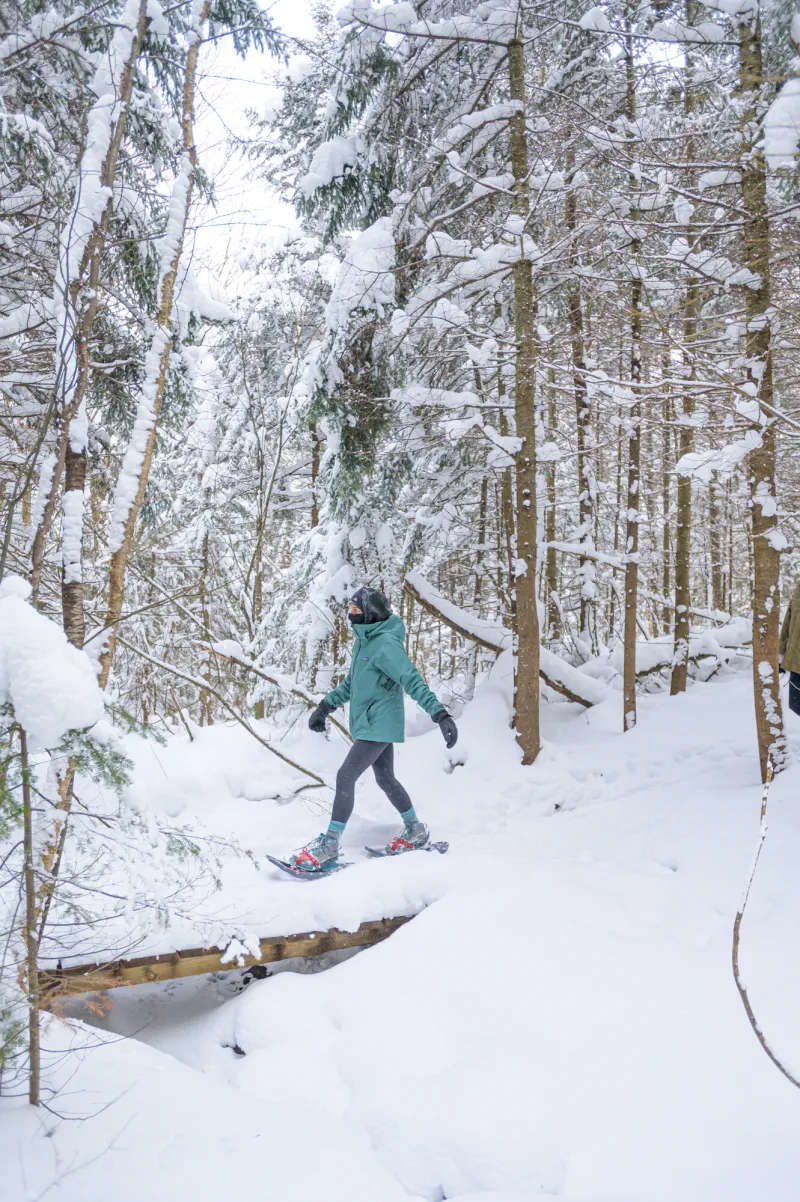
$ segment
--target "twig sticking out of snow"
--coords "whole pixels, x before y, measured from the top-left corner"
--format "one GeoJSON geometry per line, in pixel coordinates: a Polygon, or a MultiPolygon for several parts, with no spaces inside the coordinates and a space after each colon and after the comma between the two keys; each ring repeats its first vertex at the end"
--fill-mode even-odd
{"type": "Polygon", "coordinates": [[[302,786],[296,792],[309,788],[330,787],[322,777],[294,761],[277,749],[254,730],[246,718],[203,678],[202,679],[185,672],[166,662],[150,655],[141,648],[118,635],[118,642],[137,655],[154,665],[212,694],[229,714],[241,725],[265,748],[296,770],[311,778],[315,783],[302,786]]]}
{"type": "Polygon", "coordinates": [[[767,832],[766,814],[770,787],[773,777],[773,767],[771,761],[767,765],[766,780],[762,790],[759,834],[749,875],[733,928],[732,965],[735,982],[750,1024],[761,1046],[769,1058],[784,1076],[796,1087],[800,1089],[800,1082],[781,1061],[766,1039],[754,1014],[747,991],[740,974],[739,957],[740,930],[756,870],[767,832]]]}

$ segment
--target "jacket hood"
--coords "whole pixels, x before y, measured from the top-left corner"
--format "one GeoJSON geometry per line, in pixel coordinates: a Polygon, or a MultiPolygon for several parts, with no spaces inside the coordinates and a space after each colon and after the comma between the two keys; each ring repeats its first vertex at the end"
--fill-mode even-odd
{"type": "Polygon", "coordinates": [[[357,605],[364,615],[364,622],[354,625],[363,625],[376,624],[388,619],[392,612],[390,603],[383,593],[376,589],[365,586],[356,591],[350,599],[351,603],[357,605]]]}
{"type": "Polygon", "coordinates": [[[398,615],[392,613],[388,618],[382,621],[353,626],[353,630],[357,638],[369,640],[377,636],[387,635],[403,643],[405,639],[405,625],[398,615]]]}

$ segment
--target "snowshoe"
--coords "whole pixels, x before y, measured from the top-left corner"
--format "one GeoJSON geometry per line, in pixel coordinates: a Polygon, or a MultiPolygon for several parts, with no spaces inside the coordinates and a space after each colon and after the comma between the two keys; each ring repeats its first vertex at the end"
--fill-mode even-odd
{"type": "Polygon", "coordinates": [[[323,832],[317,838],[294,854],[286,861],[270,856],[266,857],[271,864],[297,878],[311,879],[329,875],[349,865],[339,859],[339,843],[335,838],[323,832]]]}
{"type": "Polygon", "coordinates": [[[328,877],[341,870],[351,866],[351,862],[343,861],[337,861],[324,869],[310,870],[298,869],[294,867],[291,862],[267,855],[265,858],[274,866],[294,878],[300,880],[317,880],[328,877]]]}
{"type": "Polygon", "coordinates": [[[382,848],[366,846],[367,852],[374,856],[394,856],[417,850],[435,850],[443,854],[448,850],[449,844],[445,842],[431,843],[429,829],[421,821],[403,827],[403,831],[382,848]]]}

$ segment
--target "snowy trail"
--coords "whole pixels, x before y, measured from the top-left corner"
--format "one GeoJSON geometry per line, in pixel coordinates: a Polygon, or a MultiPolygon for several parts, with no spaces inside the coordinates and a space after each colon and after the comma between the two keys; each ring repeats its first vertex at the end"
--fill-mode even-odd
{"type": "MultiPolygon", "coordinates": [[[[713,858],[692,884],[703,890],[705,876],[722,912],[732,915],[751,852],[758,792],[746,672],[722,682],[695,687],[685,699],[643,698],[644,718],[638,730],[623,738],[618,731],[616,706],[610,703],[586,714],[569,705],[548,707],[547,743],[533,774],[513,768],[514,748],[497,695],[485,689],[464,716],[458,752],[467,762],[453,770],[436,733],[409,741],[398,753],[398,770],[436,834],[450,837],[451,851],[447,858],[409,857],[388,864],[366,861],[362,844],[383,840],[393,829],[393,813],[370,779],[360,788],[356,813],[347,833],[347,856],[363,862],[327,881],[300,885],[267,868],[258,874],[246,861],[234,860],[228,865],[225,893],[210,900],[211,913],[238,917],[261,935],[340,925],[354,927],[365,919],[418,911],[460,885],[470,885],[521,856],[525,873],[569,862],[571,875],[598,877],[598,864],[634,866],[635,874],[689,857],[713,858]],[[718,826],[713,839],[692,826],[718,826]],[[702,807],[690,799],[701,793],[702,807]],[[675,844],[688,848],[679,857],[675,844]]],[[[166,748],[140,750],[136,789],[152,807],[174,811],[191,797],[182,816],[198,816],[217,834],[233,833],[258,856],[299,845],[322,825],[316,804],[255,801],[275,779],[275,762],[242,732],[215,726],[199,733],[195,745],[178,738],[166,748]]],[[[332,774],[342,749],[339,740],[314,739],[302,734],[302,756],[332,774]]],[[[195,944],[204,931],[176,928],[158,950],[195,944]]]]}
{"type": "MultiPolygon", "coordinates": [[[[423,911],[387,941],[326,972],[305,976],[285,971],[227,1000],[210,980],[168,991],[119,991],[102,1026],[139,1037],[88,1056],[84,1073],[136,1076],[135,1101],[112,1108],[118,1121],[131,1109],[131,1146],[148,1171],[169,1175],[216,1140],[203,1180],[190,1195],[204,1201],[242,1185],[241,1162],[261,1163],[260,1143],[269,1125],[269,1156],[281,1158],[272,1131],[293,1149],[297,1128],[309,1133],[302,1165],[271,1183],[275,1202],[392,1202],[396,1197],[427,1202],[526,1202],[542,1196],[610,1202],[789,1202],[800,1174],[800,1098],[767,1061],[747,1024],[730,973],[730,931],[757,832],[759,796],[749,676],[745,670],[691,689],[684,698],[643,697],[638,729],[623,738],[618,731],[618,697],[588,712],[563,704],[546,708],[546,745],[533,771],[517,768],[500,692],[484,686],[462,720],[461,765],[453,769],[435,731],[402,747],[397,768],[435,832],[451,839],[451,854],[362,863],[328,880],[306,885],[256,872],[239,860],[229,866],[224,904],[284,932],[402,912],[423,911]],[[155,1118],[181,1096],[162,1133],[155,1118]]],[[[136,787],[152,806],[185,806],[219,834],[231,830],[257,853],[294,846],[315,832],[319,820],[306,805],[249,799],[264,794],[264,759],[230,728],[215,727],[140,756],[136,787]]],[[[758,1016],[789,1065],[800,1066],[800,923],[798,767],[775,780],[768,840],[742,935],[742,965],[758,1016]]],[[[392,830],[392,813],[371,782],[364,782],[347,836],[348,855],[392,830]]],[[[69,1202],[100,1202],[114,1175],[116,1197],[139,1198],[118,1184],[125,1151],[85,1172],[69,1202]]],[[[297,733],[303,756],[332,772],[341,747],[297,733]]]]}

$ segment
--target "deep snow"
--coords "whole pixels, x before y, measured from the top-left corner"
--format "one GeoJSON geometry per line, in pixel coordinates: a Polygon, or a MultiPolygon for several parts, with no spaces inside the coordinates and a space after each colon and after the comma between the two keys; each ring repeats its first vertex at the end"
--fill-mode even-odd
{"type": "MultiPolygon", "coordinates": [[[[639,727],[622,736],[619,695],[588,711],[560,702],[544,707],[545,748],[533,769],[518,768],[502,680],[483,686],[459,721],[461,740],[450,754],[426,719],[412,718],[417,736],[398,749],[397,768],[434,835],[451,839],[451,854],[362,862],[360,848],[391,833],[394,813],[369,779],[361,785],[345,848],[356,865],[326,881],[299,883],[233,858],[226,869],[224,894],[206,903],[264,934],[355,924],[367,917],[421,912],[391,939],[320,974],[282,972],[231,998],[209,978],[170,990],[118,991],[102,1027],[138,1036],[88,1052],[54,1108],[101,1114],[76,1125],[5,1102],[0,1147],[13,1202],[37,1198],[62,1166],[79,1165],[49,1196],[80,1202],[170,1197],[200,1202],[249,1190],[277,1202],[391,1202],[396,1199],[522,1202],[538,1197],[655,1202],[771,1202],[796,1199],[800,1168],[800,1096],[768,1061],[749,1028],[730,973],[731,927],[757,836],[759,799],[750,671],[744,661],[677,698],[642,696],[639,727]]],[[[269,794],[286,792],[292,775],[241,730],[219,725],[155,748],[137,742],[135,791],[140,802],[235,836],[257,856],[295,846],[321,829],[323,798],[275,802],[269,794]]],[[[799,768],[778,777],[770,797],[770,829],[742,932],[742,969],[766,1034],[795,1073],[800,1072],[799,768]]],[[[331,778],[346,748],[340,736],[314,738],[298,722],[285,737],[288,752],[331,778]]],[[[64,1047],[64,1025],[48,1029],[48,1045],[64,1047]]],[[[108,1039],[82,1026],[71,1039],[108,1039]]],[[[171,933],[179,947],[189,928],[171,933]]]]}

